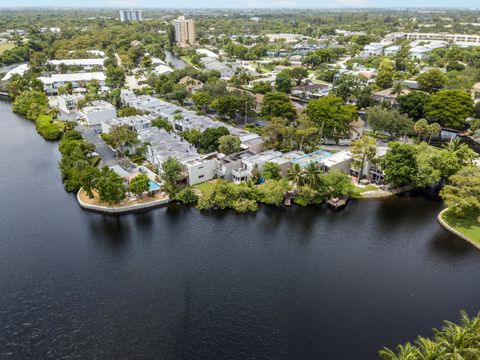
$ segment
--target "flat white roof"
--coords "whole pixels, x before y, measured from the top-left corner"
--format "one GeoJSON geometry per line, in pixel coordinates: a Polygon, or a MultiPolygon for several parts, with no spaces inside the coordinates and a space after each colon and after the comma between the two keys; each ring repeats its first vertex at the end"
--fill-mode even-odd
{"type": "Polygon", "coordinates": [[[42,83],[47,84],[52,84],[58,82],[69,82],[90,81],[94,80],[101,81],[105,81],[106,77],[103,72],[90,72],[86,73],[81,73],[59,74],[53,74],[49,77],[40,77],[38,78],[42,83]]]}
{"type": "Polygon", "coordinates": [[[57,66],[63,64],[69,66],[75,65],[80,66],[103,66],[105,59],[101,58],[92,58],[90,59],[74,59],[52,60],[48,60],[48,63],[57,66]]]}
{"type": "Polygon", "coordinates": [[[2,81],[5,81],[10,79],[14,74],[23,75],[29,68],[29,64],[22,64],[7,72],[2,79],[2,81]]]}

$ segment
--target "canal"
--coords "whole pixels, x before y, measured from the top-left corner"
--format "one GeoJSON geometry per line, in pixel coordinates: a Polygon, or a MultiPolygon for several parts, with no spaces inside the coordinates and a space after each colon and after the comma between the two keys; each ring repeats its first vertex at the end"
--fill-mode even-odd
{"type": "Polygon", "coordinates": [[[59,174],[57,145],[43,140],[36,132],[32,123],[11,113],[11,105],[0,101],[0,359],[86,358],[91,359],[303,359],[375,359],[377,350],[384,345],[390,346],[412,340],[419,334],[430,335],[430,328],[440,326],[442,319],[456,320],[462,308],[473,314],[480,310],[480,252],[444,231],[434,218],[443,206],[438,200],[422,196],[408,196],[382,201],[355,201],[339,214],[322,208],[262,208],[256,215],[238,215],[231,211],[205,212],[173,205],[143,214],[112,217],[81,211],[72,194],[64,192],[59,174]]]}

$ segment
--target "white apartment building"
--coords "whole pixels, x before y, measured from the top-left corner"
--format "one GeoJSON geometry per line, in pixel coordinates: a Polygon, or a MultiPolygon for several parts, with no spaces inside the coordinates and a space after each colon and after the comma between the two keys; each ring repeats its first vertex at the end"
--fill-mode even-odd
{"type": "Polygon", "coordinates": [[[58,105],[59,109],[66,113],[71,113],[76,111],[77,110],[77,106],[78,100],[82,99],[84,95],[70,95],[66,94],[68,95],[62,95],[58,96],[58,105]]]}
{"type": "Polygon", "coordinates": [[[129,22],[142,21],[142,10],[120,10],[119,12],[120,16],[120,20],[123,22],[129,22]]]}
{"type": "Polygon", "coordinates": [[[185,46],[192,45],[195,41],[195,27],[193,19],[187,19],[183,16],[179,16],[177,20],[173,20],[173,24],[175,29],[175,39],[177,43],[181,46],[185,46]]]}

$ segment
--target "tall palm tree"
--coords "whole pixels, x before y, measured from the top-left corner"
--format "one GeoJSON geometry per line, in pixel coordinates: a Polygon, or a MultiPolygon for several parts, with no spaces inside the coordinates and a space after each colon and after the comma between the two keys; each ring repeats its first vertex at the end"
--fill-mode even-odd
{"type": "Polygon", "coordinates": [[[305,167],[304,171],[304,175],[305,183],[309,186],[313,188],[314,188],[319,184],[322,172],[322,171],[318,163],[312,161],[305,167]]]}
{"type": "Polygon", "coordinates": [[[295,191],[297,191],[299,186],[302,184],[303,180],[303,171],[299,164],[293,164],[291,168],[289,169],[288,170],[287,175],[287,179],[293,183],[293,187],[295,191]]]}
{"type": "Polygon", "coordinates": [[[442,351],[440,345],[430,339],[422,337],[419,337],[415,342],[416,345],[419,351],[418,358],[420,360],[434,360],[438,359],[441,355],[442,351]]]}

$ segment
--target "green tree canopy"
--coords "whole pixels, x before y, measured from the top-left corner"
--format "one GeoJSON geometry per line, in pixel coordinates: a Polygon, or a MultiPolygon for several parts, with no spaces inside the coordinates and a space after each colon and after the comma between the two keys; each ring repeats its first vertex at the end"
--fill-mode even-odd
{"type": "Polygon", "coordinates": [[[438,121],[443,126],[458,129],[464,128],[466,118],[473,115],[473,102],[469,93],[462,90],[443,90],[436,93],[431,96],[429,101],[425,107],[425,111],[428,118],[433,121],[438,121]]]}
{"type": "Polygon", "coordinates": [[[285,93],[279,92],[270,92],[265,95],[262,104],[261,115],[268,118],[277,117],[285,118],[291,120],[295,119],[297,115],[294,107],[289,98],[285,93]]]}

